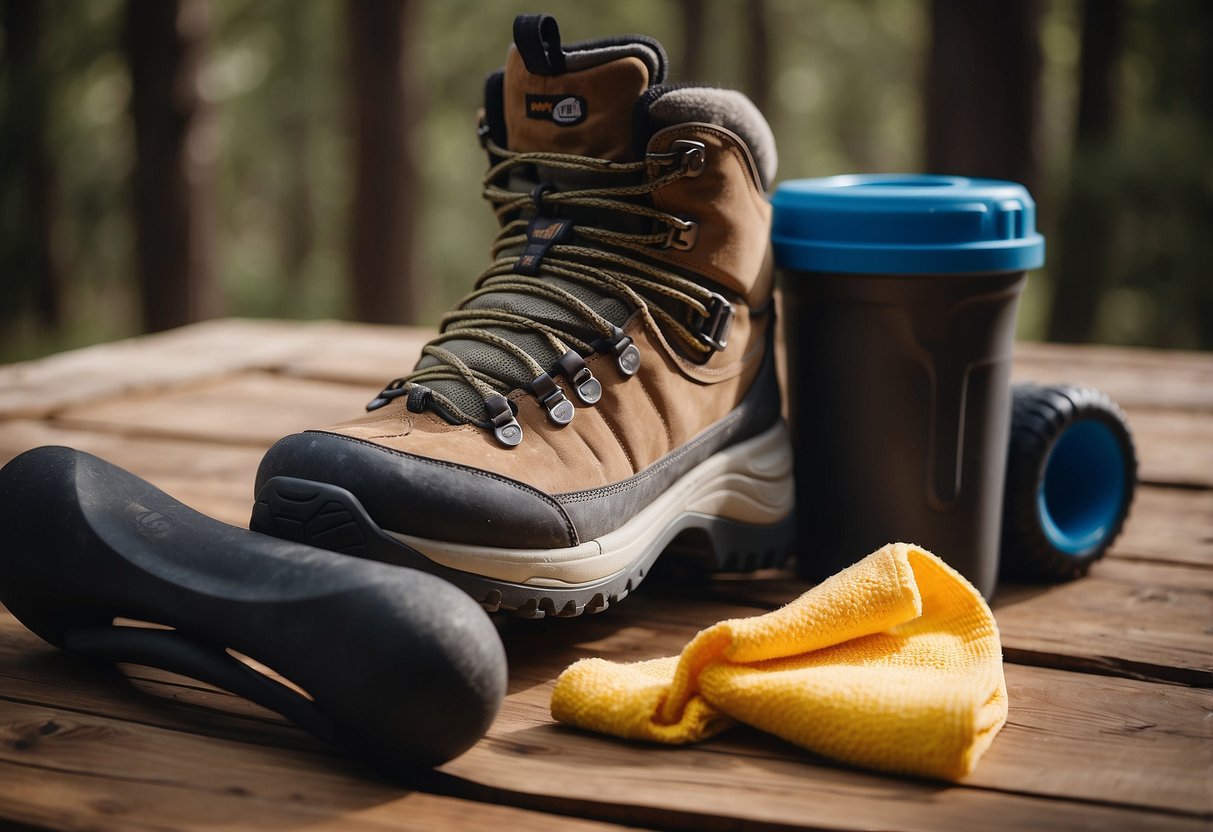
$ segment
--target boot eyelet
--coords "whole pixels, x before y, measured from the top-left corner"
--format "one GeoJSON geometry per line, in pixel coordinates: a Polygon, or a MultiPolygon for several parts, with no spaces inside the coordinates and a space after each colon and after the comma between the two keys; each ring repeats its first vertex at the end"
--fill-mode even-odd
{"type": "Polygon", "coordinates": [[[697,222],[676,217],[672,217],[669,232],[662,247],[666,249],[671,248],[684,251],[692,249],[697,241],[699,226],[697,222]]]}
{"type": "Polygon", "coordinates": [[[559,426],[567,425],[572,421],[575,415],[575,408],[549,374],[543,373],[530,383],[530,390],[540,403],[546,410],[551,421],[559,426]]]}
{"type": "Polygon", "coordinates": [[[577,352],[569,350],[556,363],[560,373],[567,379],[574,393],[581,402],[587,405],[594,405],[601,399],[603,390],[601,384],[595,377],[585,362],[577,352]]]}
{"type": "Polygon", "coordinates": [[[641,353],[634,343],[631,337],[626,335],[620,327],[614,326],[611,336],[596,343],[596,348],[602,352],[609,351],[614,354],[619,371],[626,377],[634,376],[639,370],[641,363],[641,353]]]}
{"type": "Polygon", "coordinates": [[[694,333],[699,340],[716,351],[724,350],[727,346],[728,335],[732,324],[735,312],[734,308],[730,302],[718,293],[712,293],[711,298],[707,305],[708,313],[694,333]]]}
{"type": "Polygon", "coordinates": [[[485,405],[490,417],[490,421],[497,439],[500,443],[508,447],[513,447],[519,445],[523,438],[523,431],[508,400],[500,394],[495,394],[485,399],[485,405]]]}
{"type": "Polygon", "coordinates": [[[600,400],[603,392],[601,384],[593,375],[588,367],[584,367],[572,380],[578,398],[585,404],[592,405],[600,400]]]}
{"type": "Polygon", "coordinates": [[[621,372],[625,375],[630,377],[636,374],[640,368],[641,356],[639,350],[629,339],[629,343],[617,354],[617,363],[621,372]]]}
{"type": "Polygon", "coordinates": [[[670,150],[680,153],[680,164],[684,171],[684,175],[691,178],[700,176],[706,167],[706,146],[703,142],[687,139],[678,139],[671,143],[670,150]]]}

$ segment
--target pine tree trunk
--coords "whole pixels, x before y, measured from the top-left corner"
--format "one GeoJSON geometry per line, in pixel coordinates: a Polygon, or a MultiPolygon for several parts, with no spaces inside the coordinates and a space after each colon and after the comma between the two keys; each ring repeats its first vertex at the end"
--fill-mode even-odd
{"type": "Polygon", "coordinates": [[[1038,170],[1035,133],[1039,119],[1041,57],[1038,40],[1040,0],[970,3],[947,0],[932,0],[930,14],[932,43],[926,76],[926,167],[929,172],[1005,179],[1020,182],[1036,193],[1038,170]]]}
{"type": "Polygon", "coordinates": [[[744,79],[746,92],[761,112],[767,112],[770,99],[772,57],[771,56],[772,40],[770,30],[770,9],[768,0],[752,0],[744,6],[746,43],[745,55],[746,59],[744,79]]]}
{"type": "Polygon", "coordinates": [[[419,320],[419,287],[414,271],[418,196],[421,188],[415,145],[415,125],[421,121],[421,100],[413,66],[414,41],[419,21],[420,0],[348,0],[346,7],[353,105],[356,180],[351,233],[351,261],[354,314],[358,320],[387,323],[409,323],[419,320]]]}
{"type": "Polygon", "coordinates": [[[312,252],[315,230],[312,188],[311,147],[311,132],[308,114],[310,99],[309,46],[304,28],[304,13],[288,11],[283,22],[283,65],[289,79],[285,89],[290,98],[278,123],[286,153],[286,179],[281,210],[284,216],[281,244],[284,270],[288,281],[297,281],[312,252]]]}
{"type": "Polygon", "coordinates": [[[137,249],[145,331],[158,331],[220,314],[222,297],[215,273],[215,179],[217,139],[211,108],[200,93],[201,71],[206,61],[210,31],[210,8],[207,0],[128,0],[124,45],[132,76],[131,105],[135,130],[134,204],[137,229],[137,249]]]}
{"type": "Polygon", "coordinates": [[[673,80],[701,82],[705,81],[705,17],[707,13],[707,0],[679,0],[679,16],[682,26],[682,58],[669,74],[673,80]]]}
{"type": "Polygon", "coordinates": [[[1047,333],[1049,340],[1080,343],[1092,337],[1099,297],[1107,286],[1113,258],[1112,243],[1115,217],[1099,186],[1099,160],[1112,135],[1117,116],[1118,71],[1122,45],[1125,9],[1122,0],[1084,0],[1082,18],[1078,112],[1071,168],[1069,196],[1059,222],[1059,251],[1054,269],[1055,289],[1047,333]]]}
{"type": "Polygon", "coordinates": [[[5,258],[5,290],[0,297],[0,319],[16,318],[30,309],[44,326],[57,327],[63,322],[63,276],[57,262],[52,233],[57,191],[56,180],[46,144],[47,104],[51,80],[39,65],[38,54],[43,34],[43,6],[27,0],[7,0],[2,7],[2,19],[6,45],[4,59],[6,66],[5,117],[10,155],[3,163],[4,187],[18,190],[16,215],[9,218],[16,225],[5,230],[11,250],[5,258]]]}

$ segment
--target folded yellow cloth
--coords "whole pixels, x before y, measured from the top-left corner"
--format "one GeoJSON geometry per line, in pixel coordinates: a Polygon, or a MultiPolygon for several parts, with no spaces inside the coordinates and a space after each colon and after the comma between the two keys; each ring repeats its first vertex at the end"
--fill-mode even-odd
{"type": "Polygon", "coordinates": [[[700,632],[676,657],[623,665],[592,658],[574,663],[559,676],[551,701],[552,716],[560,722],[625,738],[679,744],[705,739],[740,720],[818,753],[853,764],[894,772],[949,779],[968,775],[1006,720],[1007,699],[998,629],[989,608],[971,584],[932,553],[901,543],[887,545],[776,611],[750,618],[726,620],[700,632]]]}

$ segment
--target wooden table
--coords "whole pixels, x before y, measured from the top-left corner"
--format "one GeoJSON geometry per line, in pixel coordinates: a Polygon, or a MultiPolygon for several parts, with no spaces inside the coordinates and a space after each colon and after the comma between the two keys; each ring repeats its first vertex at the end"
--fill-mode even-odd
{"type": "MultiPolygon", "coordinates": [[[[1004,586],[993,604],[1003,635],[1011,706],[1009,722],[973,775],[959,785],[887,777],[836,765],[750,729],[737,729],[696,747],[656,748],[619,742],[555,725],[547,710],[553,677],[571,661],[588,654],[628,661],[675,653],[698,629],[726,617],[758,613],[793,597],[805,588],[783,575],[680,589],[648,586],[604,614],[570,620],[500,621],[511,664],[510,694],[489,735],[469,752],[416,783],[392,784],[265,710],[196,682],[141,668],[109,673],[44,645],[0,608],[0,827],[71,829],[146,828],[485,828],[606,829],[625,826],[689,829],[1213,829],[1213,404],[1213,358],[1207,355],[1020,344],[1017,377],[1098,385],[1125,407],[1138,440],[1142,479],[1131,520],[1110,554],[1082,581],[1053,588],[1004,586]]],[[[235,525],[247,523],[254,469],[265,448],[281,435],[354,415],[383,382],[411,366],[426,331],[343,324],[227,320],[0,368],[0,462],[39,444],[64,444],[90,451],[131,469],[187,503],[235,525]]]]}

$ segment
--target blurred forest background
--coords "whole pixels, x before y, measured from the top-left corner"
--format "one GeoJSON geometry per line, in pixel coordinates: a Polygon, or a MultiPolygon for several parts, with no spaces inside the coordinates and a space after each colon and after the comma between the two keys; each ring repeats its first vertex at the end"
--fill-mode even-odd
{"type": "Polygon", "coordinates": [[[1019,315],[1021,338],[1213,349],[1213,3],[1206,0],[749,0],[548,0],[544,4],[473,0],[0,0],[0,361],[10,361],[220,315],[430,322],[462,295],[487,261],[493,219],[478,197],[485,160],[473,133],[484,77],[503,61],[515,13],[542,10],[556,14],[566,41],[634,31],[658,37],[671,53],[671,80],[694,80],[742,88],[767,112],[779,144],[782,179],[852,172],[931,171],[1019,179],[1034,193],[1049,247],[1047,267],[1033,275],[1019,315]]]}

